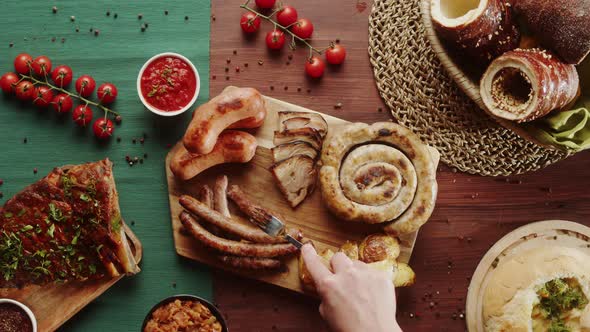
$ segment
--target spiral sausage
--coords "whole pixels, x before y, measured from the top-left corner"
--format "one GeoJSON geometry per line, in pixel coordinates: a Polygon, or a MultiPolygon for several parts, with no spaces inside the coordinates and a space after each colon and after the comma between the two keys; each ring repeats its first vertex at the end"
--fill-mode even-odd
{"type": "Polygon", "coordinates": [[[421,142],[417,136],[407,129],[394,123],[384,122],[371,125],[359,123],[348,125],[324,144],[320,174],[321,192],[326,204],[331,211],[342,219],[370,223],[383,223],[392,221],[384,227],[388,233],[397,235],[415,231],[428,220],[434,208],[437,191],[437,184],[435,178],[435,165],[426,145],[421,142]]]}

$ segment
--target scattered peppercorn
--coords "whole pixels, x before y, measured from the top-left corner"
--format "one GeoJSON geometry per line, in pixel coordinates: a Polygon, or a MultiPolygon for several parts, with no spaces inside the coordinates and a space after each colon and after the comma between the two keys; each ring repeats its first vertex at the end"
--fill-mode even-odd
{"type": "Polygon", "coordinates": [[[140,21],[143,17],[143,16],[140,12],[140,14],[138,14],[138,18],[140,21]]]}
{"type": "Polygon", "coordinates": [[[116,139],[119,144],[121,141],[121,137],[117,137],[117,139],[116,139]]]}
{"type": "Polygon", "coordinates": [[[333,106],[335,107],[333,108],[337,109],[341,109],[342,108],[342,104],[343,103],[339,102],[333,106]]]}
{"type": "Polygon", "coordinates": [[[111,12],[110,14],[110,11],[107,11],[106,14],[106,16],[110,16],[111,12]]]}
{"type": "Polygon", "coordinates": [[[248,67],[248,63],[244,63],[244,66],[247,67],[248,67]]]}
{"type": "Polygon", "coordinates": [[[33,171],[34,174],[37,174],[38,170],[37,168],[34,168],[33,171]]]}
{"type": "Polygon", "coordinates": [[[57,13],[58,9],[56,6],[53,6],[52,9],[52,11],[54,14],[57,13]]]}
{"type": "Polygon", "coordinates": [[[80,31],[78,27],[74,30],[77,32],[79,32],[80,31]]]}
{"type": "Polygon", "coordinates": [[[335,41],[336,43],[340,43],[340,39],[336,39],[335,41]]]}
{"type": "Polygon", "coordinates": [[[93,28],[92,27],[88,30],[91,32],[93,32],[93,28]]]}
{"type": "Polygon", "coordinates": [[[166,15],[168,15],[169,11],[168,13],[168,10],[165,10],[164,13],[166,15]]]}
{"type": "Polygon", "coordinates": [[[297,89],[298,92],[301,92],[302,90],[299,86],[297,89]]]}
{"type": "Polygon", "coordinates": [[[136,144],[136,140],[134,137],[132,140],[133,145],[134,144],[136,144]]]}
{"type": "Polygon", "coordinates": [[[237,55],[237,50],[233,50],[233,54],[236,55],[237,55]]]}
{"type": "Polygon", "coordinates": [[[235,69],[236,72],[240,72],[240,67],[238,66],[236,66],[235,69]]]}
{"type": "Polygon", "coordinates": [[[115,122],[118,124],[120,124],[122,121],[122,117],[119,115],[118,114],[115,118],[115,122]]]}
{"type": "Polygon", "coordinates": [[[133,219],[131,222],[132,227],[133,226],[135,225],[135,221],[133,219]]]}
{"type": "Polygon", "coordinates": [[[23,142],[25,145],[28,141],[29,140],[25,137],[23,140],[23,142]]]}
{"type": "Polygon", "coordinates": [[[10,44],[9,42],[9,46],[11,49],[14,45],[15,44],[11,42],[10,44]]]}
{"type": "Polygon", "coordinates": [[[0,199],[3,198],[3,194],[4,193],[0,192],[0,199]]]}
{"type": "Polygon", "coordinates": [[[379,111],[380,113],[384,111],[383,110],[380,106],[378,109],[378,113],[379,111]]]}
{"type": "Polygon", "coordinates": [[[145,140],[144,138],[140,138],[140,143],[143,144],[144,144],[145,140]]]}
{"type": "Polygon", "coordinates": [[[145,28],[147,29],[149,27],[149,23],[145,22],[147,23],[144,23],[145,28]]]}
{"type": "Polygon", "coordinates": [[[148,154],[146,153],[144,153],[144,158],[147,159],[148,158],[148,154]]]}
{"type": "Polygon", "coordinates": [[[293,55],[291,54],[289,54],[288,57],[289,60],[292,60],[293,59],[293,55]]]}
{"type": "Polygon", "coordinates": [[[142,31],[140,32],[145,32],[145,30],[146,30],[144,26],[141,26],[140,30],[142,31]]]}
{"type": "Polygon", "coordinates": [[[228,76],[226,76],[226,80],[229,80],[231,78],[228,76]]]}
{"type": "Polygon", "coordinates": [[[212,75],[212,80],[215,80],[216,79],[216,75],[212,75]]]}
{"type": "Polygon", "coordinates": [[[73,22],[75,21],[75,16],[70,16],[70,21],[73,22]]]}
{"type": "Polygon", "coordinates": [[[184,19],[185,19],[185,21],[189,19],[188,15],[187,17],[186,15],[184,19]]]}
{"type": "Polygon", "coordinates": [[[144,160],[145,159],[141,158],[139,160],[140,164],[143,164],[144,160]]]}
{"type": "Polygon", "coordinates": [[[98,36],[100,32],[101,31],[97,29],[94,31],[94,35],[97,36],[98,36]]]}
{"type": "Polygon", "coordinates": [[[227,64],[231,63],[231,59],[229,58],[227,58],[226,61],[227,64]]]}
{"type": "Polygon", "coordinates": [[[262,60],[258,60],[258,64],[261,65],[263,65],[263,61],[262,60]]]}
{"type": "Polygon", "coordinates": [[[228,72],[229,71],[229,67],[225,67],[225,72],[228,72]]]}
{"type": "Polygon", "coordinates": [[[115,20],[117,17],[118,19],[118,15],[116,12],[114,15],[115,20]]]}
{"type": "Polygon", "coordinates": [[[284,89],[286,92],[288,90],[288,86],[285,86],[284,89]]]}
{"type": "Polygon", "coordinates": [[[55,42],[56,40],[55,36],[54,38],[53,36],[51,39],[51,42],[55,42]]]}
{"type": "Polygon", "coordinates": [[[290,65],[290,62],[288,61],[287,60],[286,65],[290,65]]]}
{"type": "Polygon", "coordinates": [[[274,90],[274,86],[270,86],[270,90],[274,90]]]}
{"type": "Polygon", "coordinates": [[[211,15],[212,20],[215,21],[216,20],[216,16],[215,15],[211,15]]]}
{"type": "Polygon", "coordinates": [[[311,93],[311,89],[307,89],[307,93],[311,93]]]}

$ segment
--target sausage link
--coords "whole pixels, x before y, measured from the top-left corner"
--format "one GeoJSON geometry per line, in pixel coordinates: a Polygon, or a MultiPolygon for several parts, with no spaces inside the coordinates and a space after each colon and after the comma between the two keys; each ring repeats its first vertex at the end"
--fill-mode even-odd
{"type": "Polygon", "coordinates": [[[213,191],[214,199],[214,209],[226,217],[231,219],[231,215],[229,211],[228,205],[227,194],[228,180],[227,176],[223,175],[218,177],[215,182],[213,191]]]}
{"type": "Polygon", "coordinates": [[[242,239],[258,243],[285,243],[286,239],[279,237],[273,237],[265,233],[260,229],[253,225],[246,225],[232,221],[231,219],[224,216],[218,212],[211,209],[197,200],[187,195],[183,195],[179,199],[180,204],[189,212],[211,224],[215,225],[227,232],[238,236],[242,239]]]}
{"type": "Polygon", "coordinates": [[[299,250],[294,246],[290,244],[258,244],[246,243],[224,239],[216,236],[212,234],[203,227],[187,212],[183,211],[180,215],[180,219],[183,225],[186,229],[193,237],[204,245],[214,250],[232,255],[241,256],[248,256],[260,258],[269,258],[289,255],[295,253],[299,250]]]}
{"type": "Polygon", "coordinates": [[[239,269],[254,270],[277,270],[283,268],[281,261],[276,259],[270,258],[245,257],[224,255],[220,255],[219,258],[224,264],[233,268],[239,269]]]}

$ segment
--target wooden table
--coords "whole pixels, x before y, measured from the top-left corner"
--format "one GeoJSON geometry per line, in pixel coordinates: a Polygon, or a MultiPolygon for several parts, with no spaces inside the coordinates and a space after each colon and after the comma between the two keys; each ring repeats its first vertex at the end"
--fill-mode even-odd
{"type": "MultiPolygon", "coordinates": [[[[454,172],[443,165],[438,173],[439,195],[436,209],[429,223],[421,230],[411,263],[417,274],[418,280],[414,287],[398,290],[398,319],[402,328],[411,331],[460,331],[466,329],[463,317],[467,287],[471,276],[480,259],[491,245],[506,233],[526,223],[547,219],[566,219],[590,225],[590,153],[583,153],[535,173],[507,178],[478,177],[454,172]]],[[[307,17],[315,23],[314,44],[322,48],[331,39],[339,38],[348,51],[347,59],[342,68],[329,68],[320,83],[306,79],[302,69],[308,50],[300,48],[293,52],[285,48],[281,54],[267,52],[263,36],[273,27],[264,21],[261,30],[254,38],[244,38],[239,27],[240,1],[212,0],[211,43],[211,73],[210,96],[217,95],[227,84],[255,87],[267,95],[351,121],[373,122],[390,120],[390,116],[376,88],[368,55],[368,18],[371,8],[371,0],[366,3],[354,0],[292,0],[287,2],[297,8],[301,17],[307,17]],[[341,108],[334,108],[337,103],[343,104],[341,108]]],[[[215,300],[227,315],[231,331],[323,331],[323,323],[317,311],[318,301],[309,298],[221,272],[215,272],[215,300]]]]}

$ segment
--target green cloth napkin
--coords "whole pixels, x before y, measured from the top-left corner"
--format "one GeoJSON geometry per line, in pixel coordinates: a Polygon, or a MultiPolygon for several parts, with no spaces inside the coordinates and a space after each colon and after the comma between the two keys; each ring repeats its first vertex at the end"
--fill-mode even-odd
{"type": "Polygon", "coordinates": [[[117,85],[120,94],[112,108],[123,114],[123,123],[115,128],[115,138],[105,144],[96,143],[90,129],[81,130],[72,122],[70,114],[60,118],[52,111],[39,112],[31,104],[0,96],[0,177],[4,182],[0,189],[3,194],[0,204],[25,187],[49,173],[53,167],[98,160],[108,157],[115,163],[114,172],[123,217],[142,242],[144,249],[141,271],[137,276],[125,278],[81,311],[63,326],[62,331],[138,331],[148,310],[162,298],[181,293],[195,294],[210,299],[212,295],[211,282],[207,267],[177,256],[173,243],[164,162],[168,147],[181,137],[190,118],[190,112],[176,118],[165,118],[153,115],[143,107],[136,93],[136,79],[140,68],[150,56],[167,51],[181,53],[192,61],[200,73],[201,83],[198,105],[208,99],[210,12],[210,2],[206,0],[80,1],[68,0],[52,1],[2,1],[0,12],[0,74],[13,70],[13,59],[18,53],[27,52],[34,56],[45,54],[50,57],[54,65],[66,64],[72,67],[75,77],[86,73],[94,76],[98,84],[109,81],[117,85]],[[148,155],[143,164],[131,167],[125,162],[125,155],[142,157],[148,155]],[[148,136],[143,145],[138,140],[144,133],[148,136]],[[143,23],[149,24],[146,31],[140,32],[143,23]],[[98,37],[89,31],[99,29],[98,37]],[[52,13],[52,6],[57,6],[57,14],[52,13]],[[118,144],[116,137],[122,137],[118,144]]]}
{"type": "Polygon", "coordinates": [[[522,125],[526,130],[540,141],[544,143],[556,146],[566,150],[575,151],[579,151],[590,148],[590,59],[586,59],[577,69],[580,77],[580,84],[582,91],[582,95],[573,110],[558,112],[553,112],[543,118],[530,123],[522,125]]]}

